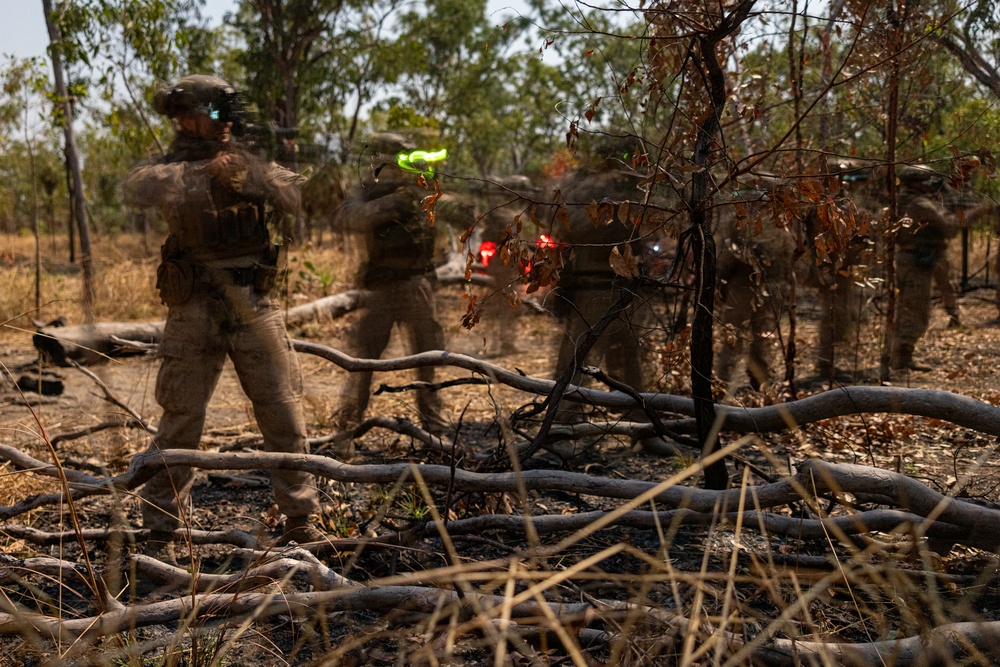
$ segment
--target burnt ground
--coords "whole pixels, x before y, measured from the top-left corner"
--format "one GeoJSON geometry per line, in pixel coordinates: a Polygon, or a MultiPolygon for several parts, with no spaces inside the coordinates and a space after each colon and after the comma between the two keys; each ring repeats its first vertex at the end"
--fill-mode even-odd
{"type": "MultiPolygon", "coordinates": [[[[934,488],[989,502],[1000,502],[1000,461],[993,438],[940,421],[897,415],[872,415],[831,420],[788,433],[768,434],[740,452],[766,474],[778,475],[808,457],[878,466],[907,474],[934,488]]],[[[751,561],[829,555],[830,544],[768,539],[749,531],[735,549],[732,533],[684,526],[666,544],[654,530],[610,529],[593,535],[545,564],[555,572],[612,544],[624,542],[634,548],[600,563],[604,577],[569,582],[557,591],[568,598],[632,599],[635,595],[668,608],[684,606],[674,583],[639,583],[649,566],[636,552],[669,557],[678,572],[726,572],[734,552],[740,556],[740,570],[752,580],[751,561]]],[[[322,656],[351,643],[339,660],[346,664],[397,664],[426,640],[405,621],[374,612],[358,612],[327,619],[297,620],[281,615],[251,625],[226,657],[228,664],[322,664],[322,656]]],[[[939,306],[916,357],[934,370],[912,374],[898,384],[953,391],[993,404],[1000,402],[1000,384],[994,377],[1000,362],[1000,336],[992,290],[978,290],[962,298],[963,327],[950,328],[939,306]]],[[[94,381],[74,369],[46,369],[59,374],[66,387],[61,397],[30,397],[31,410],[6,378],[0,385],[0,440],[43,460],[52,458],[41,432],[48,438],[122,415],[122,410],[104,400],[94,381]]],[[[814,631],[832,632],[847,640],[912,634],[923,627],[914,615],[926,602],[915,588],[912,596],[875,589],[862,594],[833,585],[815,609],[814,631]]],[[[193,528],[236,529],[276,536],[282,518],[274,515],[264,474],[197,474],[193,528]]],[[[372,519],[390,503],[378,531],[404,527],[427,514],[417,489],[406,489],[391,502],[384,486],[323,484],[325,528],[336,536],[358,536],[373,528],[372,519]]],[[[691,461],[653,457],[628,440],[605,438],[585,441],[571,461],[546,453],[531,465],[560,467],[612,478],[662,481],[691,461]]],[[[450,418],[460,425],[457,442],[470,456],[491,451],[498,443],[496,415],[506,417],[533,398],[506,387],[459,386],[444,390],[450,418]]],[[[961,584],[987,572],[976,584],[974,612],[977,618],[999,618],[1000,600],[991,555],[960,547],[941,555],[934,566],[960,588],[940,593],[956,604],[952,620],[967,620],[973,612],[961,605],[961,584]]],[[[427,539],[408,549],[327,555],[328,564],[361,581],[448,564],[441,540],[427,539]]],[[[61,444],[58,452],[68,465],[120,474],[132,455],[148,447],[149,437],[136,429],[112,429],[61,444]]],[[[229,449],[255,433],[252,410],[229,365],[209,406],[205,447],[229,449]]],[[[491,361],[530,375],[550,377],[558,330],[551,316],[527,312],[517,320],[517,352],[491,361]]],[[[157,361],[146,356],[115,360],[92,369],[130,408],[155,421],[159,411],[153,398],[157,361]]],[[[6,578],[3,590],[8,600],[51,614],[56,599],[64,616],[93,613],[80,587],[27,577],[6,578]]],[[[306,415],[312,436],[330,433],[329,417],[345,373],[322,359],[302,355],[306,415]]],[[[650,337],[647,360],[653,386],[674,393],[687,392],[683,338],[650,337]]],[[[353,463],[442,460],[441,455],[423,450],[407,437],[376,428],[360,439],[353,463]]],[[[451,351],[481,355],[490,330],[488,321],[469,333],[458,325],[467,305],[458,288],[447,288],[439,294],[451,351]]],[[[878,371],[878,316],[873,312],[841,355],[856,382],[873,382],[878,371]]],[[[800,301],[797,340],[802,368],[795,387],[801,396],[824,389],[826,384],[808,373],[817,327],[815,304],[805,294],[800,301]]],[[[498,533],[454,538],[462,562],[506,558],[525,543],[519,538],[498,533]]],[[[743,613],[757,614],[760,630],[796,593],[786,582],[765,591],[741,580],[747,591],[743,613]]],[[[616,507],[616,501],[561,493],[531,493],[532,511],[558,514],[616,507]]],[[[117,505],[102,497],[79,503],[86,527],[110,526],[117,506],[126,522],[138,527],[138,502],[128,497],[117,505]]],[[[208,623],[204,634],[180,642],[183,664],[205,664],[232,628],[208,623]]],[[[149,641],[151,660],[163,660],[165,640],[178,629],[172,624],[136,630],[127,637],[105,640],[103,651],[149,641]]],[[[14,374],[37,369],[28,334],[0,338],[0,360],[14,374]]],[[[454,518],[489,512],[518,511],[516,499],[477,494],[451,499],[454,518]]],[[[75,543],[41,548],[0,534],[0,550],[10,558],[46,555],[77,561],[81,554],[75,543]]],[[[52,487],[48,482],[7,469],[0,490],[0,506],[52,487]]],[[[50,645],[9,637],[0,640],[0,655],[14,655],[25,664],[40,664],[58,654],[50,645]]],[[[234,566],[229,546],[205,546],[182,552],[182,564],[198,558],[202,571],[223,571],[234,566]]],[[[415,419],[411,398],[406,392],[375,395],[369,414],[415,419]]],[[[737,386],[725,400],[757,406],[780,401],[789,388],[778,381],[757,392],[737,386]]],[[[292,332],[294,336],[339,347],[349,318],[292,332]]],[[[48,531],[67,527],[67,512],[50,506],[12,520],[48,531]]],[[[453,664],[492,664],[493,651],[481,641],[458,647],[453,664]]],[[[374,386],[409,382],[412,374],[376,374],[374,386]]],[[[534,647],[561,665],[567,654],[558,647],[534,647]]],[[[588,654],[595,662],[614,658],[606,646],[588,654]]],[[[395,339],[386,356],[404,354],[404,347],[395,339]]],[[[669,649],[646,647],[650,655],[668,655],[669,649]]],[[[446,368],[441,379],[468,374],[446,368]]],[[[102,545],[94,545],[92,558],[102,561],[102,545]]],[[[528,660],[523,652],[514,651],[511,660],[528,660]]]]}

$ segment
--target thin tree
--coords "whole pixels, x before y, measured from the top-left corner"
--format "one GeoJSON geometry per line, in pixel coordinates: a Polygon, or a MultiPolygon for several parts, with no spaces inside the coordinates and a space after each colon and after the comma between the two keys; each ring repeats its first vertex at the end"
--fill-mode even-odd
{"type": "Polygon", "coordinates": [[[52,0],[42,0],[43,9],[50,41],[49,51],[52,62],[56,96],[56,107],[62,112],[58,115],[63,125],[67,166],[72,182],[72,207],[80,236],[81,264],[83,275],[83,291],[82,298],[84,318],[87,323],[93,322],[96,297],[89,224],[86,206],[85,191],[82,172],[73,124],[73,110],[64,73],[61,49],[62,39],[61,31],[54,17],[52,0]]]}
{"type": "MultiPolygon", "coordinates": [[[[714,360],[714,301],[716,286],[716,249],[711,227],[710,205],[714,190],[711,172],[713,160],[719,157],[718,143],[721,130],[721,115],[727,99],[726,75],[719,58],[719,45],[737,33],[756,0],[741,0],[727,12],[721,10],[702,13],[700,25],[693,30],[684,2],[660,2],[650,13],[654,27],[653,62],[667,72],[669,59],[677,53],[683,53],[679,62],[674,62],[688,77],[685,103],[691,105],[690,115],[700,119],[693,131],[694,139],[691,161],[694,170],[686,203],[689,225],[686,235],[690,242],[695,279],[694,310],[690,343],[691,381],[695,410],[697,436],[705,454],[719,450],[712,380],[714,360]],[[687,49],[670,52],[662,46],[668,41],[687,42],[687,49]]],[[[712,489],[725,489],[729,482],[724,460],[705,468],[705,486],[712,489]]]]}

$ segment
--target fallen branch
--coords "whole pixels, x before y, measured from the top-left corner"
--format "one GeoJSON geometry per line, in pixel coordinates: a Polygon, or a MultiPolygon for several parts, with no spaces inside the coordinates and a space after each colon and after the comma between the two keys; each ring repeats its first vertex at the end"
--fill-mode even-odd
{"type": "Polygon", "coordinates": [[[142,429],[155,434],[155,430],[151,431],[149,426],[143,422],[132,419],[126,420],[114,419],[104,421],[89,427],[84,427],[76,430],[58,434],[51,437],[50,442],[52,446],[57,448],[61,443],[70,441],[85,437],[101,431],[113,428],[121,428],[142,429]]]}
{"type": "MultiPolygon", "coordinates": [[[[59,365],[66,365],[69,359],[85,365],[95,364],[113,358],[147,353],[161,340],[165,322],[161,320],[146,323],[110,322],[71,326],[42,326],[33,337],[33,345],[47,358],[59,365]]],[[[368,290],[354,289],[288,309],[285,314],[287,325],[292,328],[323,319],[336,319],[361,307],[370,294],[368,290]]],[[[442,284],[491,284],[488,277],[474,274],[471,281],[465,281],[464,259],[460,264],[450,263],[436,268],[438,282],[442,284]]]]}
{"type": "MultiPolygon", "coordinates": [[[[1000,408],[948,391],[894,387],[848,386],[827,391],[795,401],[757,408],[745,408],[727,405],[715,405],[723,430],[747,433],[760,433],[788,430],[835,417],[879,413],[904,414],[942,420],[991,435],[1000,436],[1000,408]]],[[[293,343],[297,351],[322,357],[348,371],[395,371],[432,366],[451,366],[465,369],[517,389],[539,395],[549,394],[555,385],[554,381],[529,377],[477,358],[445,351],[431,351],[399,358],[374,360],[354,358],[330,347],[296,339],[293,343]]],[[[631,396],[621,391],[605,391],[570,385],[562,399],[622,410],[642,406],[631,396]]],[[[661,393],[640,393],[640,397],[651,408],[661,412],[690,416],[694,414],[694,402],[691,398],[661,393]]],[[[664,422],[670,429],[685,433],[694,433],[694,422],[691,418],[664,422]]]]}
{"type": "Polygon", "coordinates": [[[44,327],[33,335],[32,341],[35,348],[46,358],[59,365],[68,365],[67,360],[73,360],[85,365],[101,362],[113,357],[136,353],[122,348],[111,339],[114,337],[146,343],[158,343],[162,336],[164,321],[145,323],[117,322],[82,325],[66,327],[44,327]]]}
{"type": "MultiPolygon", "coordinates": [[[[165,624],[196,615],[203,621],[217,616],[234,617],[252,613],[257,620],[284,613],[299,618],[314,617],[318,614],[342,611],[384,611],[393,609],[430,611],[461,602],[454,591],[417,586],[382,586],[358,589],[354,588],[306,593],[246,593],[239,595],[228,593],[208,593],[151,603],[134,605],[97,616],[67,620],[30,612],[0,613],[0,634],[15,634],[31,628],[53,639],[68,639],[104,637],[135,627],[165,624]]],[[[537,602],[522,602],[511,607],[511,618],[536,618],[541,615],[537,602]]],[[[555,614],[582,613],[590,605],[549,603],[549,607],[555,614]]],[[[498,609],[505,599],[501,596],[477,595],[478,603],[483,610],[498,609]]]]}
{"type": "MultiPolygon", "coordinates": [[[[127,606],[96,616],[69,620],[21,611],[0,614],[0,634],[24,633],[28,628],[54,639],[71,640],[109,636],[132,628],[169,623],[197,616],[201,624],[215,617],[236,618],[250,614],[257,620],[281,614],[304,618],[347,611],[401,611],[438,614],[439,621],[446,621],[465,606],[456,591],[418,586],[380,586],[361,588],[345,588],[307,593],[202,593],[159,602],[127,606]]],[[[818,661],[846,665],[866,666],[880,663],[888,655],[896,667],[921,663],[932,657],[939,661],[967,656],[971,648],[992,659],[1000,658],[1000,622],[956,623],[939,626],[922,635],[893,640],[855,644],[807,641],[773,638],[767,629],[748,642],[740,633],[724,631],[717,633],[736,653],[730,656],[732,664],[798,665],[818,661]]],[[[621,614],[640,615],[649,621],[665,624],[674,631],[688,631],[694,626],[691,620],[664,610],[626,602],[567,603],[545,602],[523,600],[523,594],[510,598],[494,595],[474,594],[476,615],[460,629],[470,632],[481,628],[484,623],[495,624],[497,618],[514,620],[524,626],[545,627],[556,621],[566,628],[607,627],[608,621],[621,614]]],[[[588,641],[610,641],[617,636],[609,631],[602,635],[591,632],[582,636],[588,641]]],[[[143,564],[162,576],[179,576],[167,572],[168,567],[142,560],[143,564]]],[[[279,562],[279,567],[300,567],[302,561],[279,562]]],[[[582,638],[573,628],[570,638],[582,638]]]]}
{"type": "MultiPolygon", "coordinates": [[[[527,516],[491,514],[449,521],[447,529],[451,535],[482,534],[493,530],[523,536],[527,531],[527,523],[531,523],[533,531],[540,535],[578,531],[601,519],[612,516],[607,526],[620,526],[645,530],[655,530],[659,527],[689,525],[708,526],[726,523],[734,525],[742,518],[742,526],[761,530],[770,535],[780,535],[795,539],[826,539],[834,529],[848,536],[876,532],[890,532],[921,526],[925,536],[959,540],[968,533],[963,527],[939,521],[927,522],[925,517],[916,514],[886,509],[876,509],[854,514],[815,519],[806,519],[757,511],[731,512],[714,515],[684,508],[659,512],[635,510],[623,513],[604,511],[584,512],[566,515],[537,515],[527,516]]],[[[423,537],[430,538],[438,535],[439,527],[430,524],[423,530],[423,537]]]]}
{"type": "MultiPolygon", "coordinates": [[[[183,528],[176,531],[174,536],[177,541],[194,545],[227,545],[245,549],[257,549],[260,544],[259,536],[237,529],[221,530],[215,531],[183,528]]],[[[324,542],[298,547],[312,551],[322,552],[331,550],[350,551],[361,547],[370,548],[398,548],[400,543],[399,533],[390,533],[379,537],[357,538],[327,538],[324,542]]],[[[77,533],[73,531],[48,532],[26,526],[6,524],[0,526],[0,534],[39,546],[55,546],[75,541],[77,533]]],[[[81,533],[87,543],[101,543],[116,539],[121,539],[129,543],[141,543],[149,537],[149,531],[144,529],[84,529],[81,533]]]]}
{"type": "MultiPolygon", "coordinates": [[[[322,456],[258,452],[226,454],[183,450],[167,450],[136,455],[126,473],[105,480],[77,471],[65,471],[76,499],[117,490],[133,490],[165,466],[178,465],[210,470],[295,470],[346,483],[392,484],[418,475],[424,482],[463,492],[490,493],[517,493],[519,489],[561,492],[631,500],[658,487],[657,483],[596,477],[585,474],[555,470],[531,470],[520,473],[478,473],[441,465],[411,464],[349,465],[322,456]]],[[[751,494],[759,508],[782,506],[802,499],[799,489],[820,495],[832,493],[869,493],[885,497],[922,520],[932,517],[925,528],[937,523],[960,527],[963,535],[954,535],[946,525],[934,528],[947,532],[946,537],[970,546],[988,549],[1000,546],[1000,512],[950,498],[905,475],[864,466],[829,463],[814,458],[802,464],[796,474],[785,480],[753,487],[716,491],[676,485],[661,490],[653,499],[663,509],[684,509],[714,517],[720,508],[737,507],[741,494],[751,494]]],[[[56,467],[37,460],[11,447],[0,445],[0,458],[41,475],[57,477],[56,467]]],[[[48,494],[0,509],[0,517],[8,518],[38,506],[65,501],[61,494],[48,494]]],[[[913,522],[912,517],[899,516],[899,525],[913,522]]],[[[880,524],[880,530],[892,530],[887,524],[880,524]]]]}
{"type": "Polygon", "coordinates": [[[237,595],[298,576],[302,577],[305,585],[323,591],[347,587],[357,587],[361,585],[347,579],[330,569],[309,552],[302,549],[295,549],[283,553],[279,556],[271,555],[247,570],[228,574],[199,573],[194,575],[186,569],[170,565],[153,558],[139,554],[132,557],[137,573],[186,592],[216,592],[237,595]]]}

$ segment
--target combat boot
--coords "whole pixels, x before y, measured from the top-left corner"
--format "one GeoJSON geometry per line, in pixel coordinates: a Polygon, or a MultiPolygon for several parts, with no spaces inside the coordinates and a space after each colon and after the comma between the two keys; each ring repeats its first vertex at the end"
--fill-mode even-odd
{"type": "Polygon", "coordinates": [[[284,531],[277,544],[281,547],[293,542],[300,544],[323,542],[327,541],[326,535],[316,527],[318,520],[317,515],[303,515],[305,516],[288,517],[285,522],[284,531]]]}
{"type": "Polygon", "coordinates": [[[178,563],[176,555],[176,545],[172,531],[151,530],[148,538],[143,545],[142,551],[145,556],[149,556],[174,567],[178,567],[178,563]]]}
{"type": "Polygon", "coordinates": [[[913,362],[913,345],[907,344],[901,344],[893,348],[889,360],[889,371],[894,372],[905,371],[910,369],[913,362]]]}

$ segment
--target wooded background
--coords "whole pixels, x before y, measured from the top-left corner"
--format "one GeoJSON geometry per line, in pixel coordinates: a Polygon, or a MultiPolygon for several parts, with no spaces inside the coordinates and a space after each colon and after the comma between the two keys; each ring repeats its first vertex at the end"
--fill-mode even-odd
{"type": "MultiPolygon", "coordinates": [[[[742,410],[718,407],[713,383],[714,202],[768,176],[787,184],[754,223],[784,226],[798,235],[803,212],[828,196],[830,159],[859,158],[877,166],[890,221],[896,221],[896,170],[900,165],[926,163],[985,202],[997,195],[994,152],[1000,90],[1000,7],[986,0],[963,2],[833,0],[825,3],[742,1],[697,4],[686,0],[595,4],[529,0],[518,15],[497,26],[485,1],[469,0],[242,0],[219,26],[201,20],[198,0],[43,1],[51,40],[49,60],[4,60],[0,118],[0,233],[35,237],[35,266],[56,249],[82,268],[82,319],[101,319],[101,267],[93,264],[93,241],[164,233],[160,222],[122,207],[117,185],[132,164],[163,152],[172,132],[148,103],[157,88],[190,72],[216,72],[244,91],[273,156],[305,173],[350,172],[371,133],[387,130],[421,130],[449,149],[445,186],[517,174],[547,185],[576,163],[575,146],[609,135],[635,135],[642,147],[628,166],[644,175],[649,194],[670,202],[671,234],[682,239],[694,307],[685,357],[690,397],[660,394],[648,404],[664,413],[679,442],[721,449],[714,426],[739,433],[796,428],[835,417],[893,412],[930,419],[894,432],[891,420],[878,426],[891,443],[948,421],[974,431],[983,456],[940,488],[948,494],[964,493],[992,451],[980,441],[1000,435],[996,407],[954,393],[861,386],[795,401],[795,316],[785,350],[786,386],[759,401],[794,401],[742,410]],[[280,139],[295,136],[298,152],[281,154],[280,139]]],[[[523,492],[519,515],[492,495],[541,490],[629,500],[603,517],[535,516],[545,529],[579,531],[543,548],[526,522],[526,552],[553,586],[572,576],[546,560],[578,546],[612,522],[660,531],[660,514],[631,514],[649,500],[672,512],[669,540],[660,532],[656,562],[622,538],[603,550],[589,542],[577,573],[627,551],[648,579],[674,587],[677,615],[650,601],[646,587],[619,607],[581,593],[582,607],[557,606],[549,599],[516,607],[518,619],[541,618],[542,637],[559,636],[565,662],[586,663],[565,629],[642,661],[644,646],[629,643],[635,617],[668,638],[679,663],[754,664],[867,664],[891,654],[896,664],[919,664],[928,641],[941,650],[935,659],[995,664],[1000,630],[987,608],[945,614],[936,581],[955,583],[995,601],[997,504],[956,502],[902,474],[902,454],[895,471],[806,460],[774,476],[742,458],[742,488],[721,491],[731,481],[720,455],[739,455],[747,440],[731,440],[703,471],[695,465],[658,486],[559,470],[519,475],[457,469],[456,456],[418,469],[410,509],[451,512],[453,483],[486,499],[466,509],[496,522],[534,511],[523,492]],[[768,542],[754,568],[735,574],[740,538],[729,544],[728,563],[688,557],[680,576],[667,555],[679,526],[721,521],[720,506],[733,526],[813,541],[852,564],[848,575],[839,561],[805,594],[781,566],[829,567],[825,554],[785,553],[768,542]],[[945,553],[956,543],[978,551],[972,574],[936,574],[927,536],[945,553]],[[816,622],[812,600],[842,595],[841,574],[851,602],[835,607],[850,632],[831,613],[816,622]],[[862,589],[870,597],[856,629],[851,607],[862,589]],[[934,611],[919,619],[897,600],[904,580],[910,607],[934,611]],[[681,483],[702,473],[710,490],[695,490],[681,483]],[[868,537],[894,531],[892,546],[868,537]],[[767,601],[756,626],[754,603],[767,601]],[[739,608],[740,620],[729,626],[729,611],[739,608]]],[[[95,612],[66,624],[68,613],[0,616],[5,633],[84,636],[99,624],[98,635],[185,616],[185,597],[176,597],[163,617],[146,604],[123,608],[86,563],[17,562],[34,575],[87,574],[95,612]]],[[[3,507],[5,520],[64,500],[73,481],[77,498],[136,487],[156,464],[146,457],[111,478],[55,467],[10,446],[0,453],[11,466],[62,481],[63,487],[3,507]]],[[[427,617],[437,614],[439,587],[371,595],[370,589],[281,598],[287,604],[392,610],[405,598],[427,617]]],[[[374,484],[416,473],[380,466],[342,466],[318,454],[295,464],[337,483],[374,484]]],[[[174,462],[236,471],[290,464],[263,454],[177,453],[174,462]]],[[[113,538],[78,524],[74,536],[4,526],[6,534],[37,546],[75,538],[80,546],[113,538]]],[[[538,394],[553,393],[553,384],[463,358],[463,368],[538,394]]],[[[33,308],[0,289],[0,323],[48,311],[39,268],[33,308]]],[[[445,458],[460,449],[390,420],[372,426],[405,432],[445,458]]],[[[478,615],[494,663],[503,664],[508,644],[491,636],[497,616],[478,615]]],[[[326,589],[357,584],[298,554],[326,589]]],[[[198,581],[138,558],[148,575],[195,589],[198,581]]],[[[300,342],[298,348],[346,368],[356,363],[332,349],[300,342]]],[[[523,431],[505,444],[533,453],[550,434],[523,431]]],[[[877,316],[892,318],[892,272],[871,278],[887,304],[877,316]]],[[[271,615],[270,601],[250,596],[235,613],[271,615]]],[[[397,546],[418,535],[400,526],[391,534],[363,536],[397,546]]],[[[248,546],[248,536],[195,533],[200,541],[248,546]]],[[[299,242],[319,242],[321,220],[306,225],[299,242]]],[[[874,426],[864,423],[848,436],[871,443],[874,426]]],[[[449,579],[456,589],[456,624],[469,589],[449,579]]],[[[625,400],[620,393],[594,391],[588,401],[625,400]]],[[[130,420],[101,427],[127,430],[145,419],[130,412],[130,420]]],[[[505,580],[522,590],[535,591],[521,572],[505,580]]],[[[493,611],[503,605],[484,595],[474,598],[493,611]]],[[[632,437],[651,424],[619,427],[632,437]]],[[[380,369],[424,362],[386,360],[380,369]]],[[[428,661],[451,653],[430,646],[428,661]]],[[[498,621],[507,634],[510,614],[498,621]]],[[[993,229],[971,230],[989,239],[993,229]]]]}

